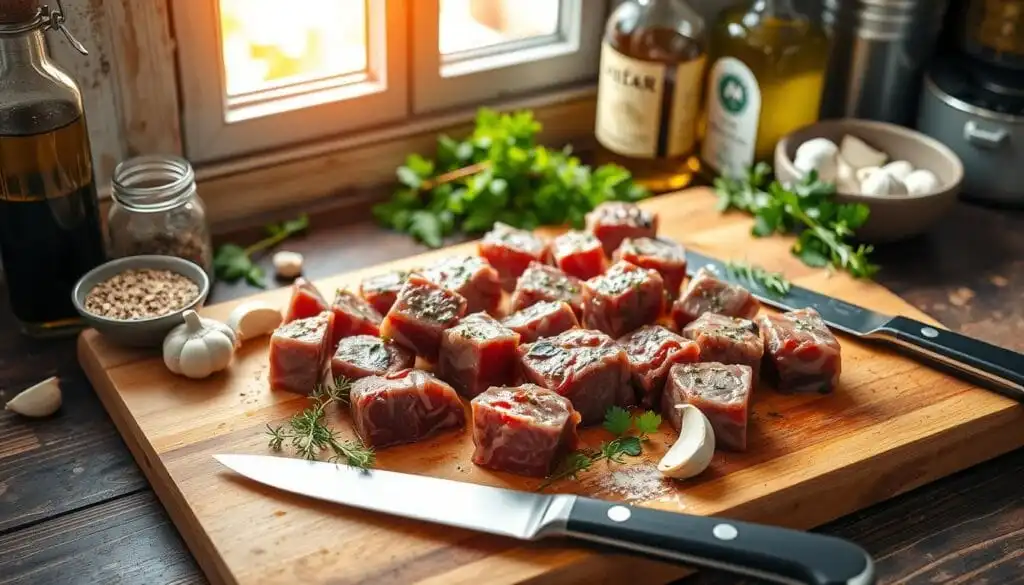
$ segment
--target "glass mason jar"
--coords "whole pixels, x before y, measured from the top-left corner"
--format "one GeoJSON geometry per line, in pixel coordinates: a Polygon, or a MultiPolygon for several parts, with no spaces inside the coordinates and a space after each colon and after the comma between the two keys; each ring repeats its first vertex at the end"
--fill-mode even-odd
{"type": "Polygon", "coordinates": [[[191,261],[203,268],[212,279],[212,244],[204,206],[198,197],[193,169],[187,161],[177,156],[163,155],[138,156],[124,161],[115,168],[112,183],[112,195],[114,202],[110,207],[107,224],[109,252],[112,258],[148,254],[177,256],[191,261]]]}

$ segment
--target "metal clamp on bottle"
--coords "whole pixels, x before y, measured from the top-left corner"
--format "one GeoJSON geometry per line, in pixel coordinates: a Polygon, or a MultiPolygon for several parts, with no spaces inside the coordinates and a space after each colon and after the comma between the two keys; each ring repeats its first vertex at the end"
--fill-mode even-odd
{"type": "Polygon", "coordinates": [[[48,5],[41,6],[30,20],[18,23],[6,23],[0,24],[0,35],[8,35],[21,34],[38,29],[47,30],[56,30],[62,33],[71,45],[82,55],[88,55],[88,51],[82,43],[78,41],[64,24],[66,20],[65,12],[61,0],[57,0],[57,9],[50,9],[48,5]]]}

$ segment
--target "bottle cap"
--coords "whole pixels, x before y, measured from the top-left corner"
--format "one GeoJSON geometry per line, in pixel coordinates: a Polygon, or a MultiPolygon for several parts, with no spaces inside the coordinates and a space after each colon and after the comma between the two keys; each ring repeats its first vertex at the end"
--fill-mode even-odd
{"type": "Polygon", "coordinates": [[[14,24],[28,22],[32,20],[38,12],[39,8],[38,0],[0,0],[0,24],[14,24]]]}

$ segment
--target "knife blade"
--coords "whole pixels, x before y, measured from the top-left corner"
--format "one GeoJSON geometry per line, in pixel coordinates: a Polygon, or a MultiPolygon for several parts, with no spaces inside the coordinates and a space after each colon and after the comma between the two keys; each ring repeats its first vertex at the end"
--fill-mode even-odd
{"type": "Polygon", "coordinates": [[[839,585],[869,585],[875,583],[873,560],[864,550],[852,543],[835,537],[739,521],[654,510],[566,494],[547,494],[511,490],[444,479],[379,470],[362,470],[339,464],[260,455],[221,454],[213,456],[223,465],[249,479],[277,489],[351,507],[524,540],[536,540],[548,537],[570,537],[693,566],[714,568],[786,584],[839,585]]]}
{"type": "Polygon", "coordinates": [[[1024,356],[1020,353],[951,331],[935,327],[907,317],[886,315],[794,285],[783,296],[769,290],[759,283],[736,275],[722,261],[689,249],[687,253],[687,271],[691,276],[702,267],[707,267],[723,280],[743,286],[765,304],[785,311],[808,307],[816,309],[829,326],[838,331],[863,339],[895,346],[907,354],[966,380],[1020,402],[1024,402],[1024,356]]]}

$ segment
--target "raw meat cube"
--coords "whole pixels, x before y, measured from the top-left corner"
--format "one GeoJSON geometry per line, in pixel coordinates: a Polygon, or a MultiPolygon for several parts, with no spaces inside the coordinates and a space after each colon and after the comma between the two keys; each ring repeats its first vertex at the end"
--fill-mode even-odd
{"type": "Polygon", "coordinates": [[[537,303],[519,311],[503,319],[502,324],[518,333],[523,343],[529,343],[541,338],[554,336],[562,332],[580,325],[571,307],[563,301],[545,301],[537,303]]]}
{"type": "Polygon", "coordinates": [[[416,357],[408,350],[392,342],[388,342],[378,337],[369,335],[357,335],[341,339],[331,360],[332,377],[343,377],[353,380],[374,375],[381,375],[413,367],[416,357]]]}
{"type": "Polygon", "coordinates": [[[370,303],[354,293],[343,289],[338,289],[332,304],[331,309],[335,316],[333,334],[332,347],[336,346],[340,338],[356,335],[379,335],[379,328],[383,317],[370,303]]]}
{"type": "Polygon", "coordinates": [[[478,256],[453,256],[440,261],[422,271],[422,277],[463,296],[467,302],[467,313],[473,313],[483,311],[494,314],[499,307],[502,297],[501,285],[497,271],[478,256]]]}
{"type": "Polygon", "coordinates": [[[422,370],[408,369],[380,376],[372,376],[359,379],[352,384],[350,395],[351,412],[356,432],[366,445],[377,448],[399,444],[417,442],[444,430],[463,427],[465,423],[465,412],[459,396],[451,386],[422,370]]]}
{"type": "Polygon", "coordinates": [[[563,301],[569,304],[578,318],[582,316],[582,281],[566,274],[557,268],[534,262],[524,272],[518,280],[511,298],[511,311],[516,312],[542,301],[563,301]]]}
{"type": "Polygon", "coordinates": [[[757,320],[766,353],[765,359],[769,374],[777,383],[778,390],[785,392],[809,392],[830,393],[837,384],[841,373],[841,346],[815,309],[806,308],[777,315],[764,315],[757,320]]]}
{"type": "Polygon", "coordinates": [[[314,285],[304,278],[297,277],[291,287],[291,295],[285,312],[284,323],[288,323],[296,319],[302,319],[316,316],[329,309],[328,303],[314,285]]]}
{"type": "Polygon", "coordinates": [[[432,362],[437,360],[442,333],[446,329],[455,325],[466,312],[466,300],[459,294],[444,288],[418,275],[410,275],[394,305],[384,318],[380,327],[381,336],[390,339],[432,362]]]}
{"type": "Polygon", "coordinates": [[[491,387],[471,401],[474,450],[472,462],[485,468],[528,476],[543,477],[549,474],[567,453],[575,449],[577,441],[576,429],[580,418],[569,400],[551,391],[533,384],[525,384],[517,387],[491,387]]]}
{"type": "Polygon", "coordinates": [[[616,251],[613,258],[617,261],[624,260],[640,267],[655,270],[662,276],[666,292],[670,299],[675,299],[679,294],[686,272],[687,263],[684,248],[677,243],[665,238],[642,238],[626,238],[616,251]]]}
{"type": "Polygon", "coordinates": [[[284,390],[305,394],[311,393],[316,385],[323,381],[327,362],[331,349],[330,343],[334,318],[333,312],[325,311],[316,316],[297,319],[281,325],[272,334],[269,345],[269,377],[271,389],[284,390]]]}
{"type": "Polygon", "coordinates": [[[364,278],[360,285],[360,295],[372,305],[382,316],[388,312],[396,300],[399,292],[406,281],[411,271],[401,270],[392,270],[384,273],[364,278]]]}
{"type": "Polygon", "coordinates": [[[672,367],[663,395],[662,412],[676,430],[680,431],[681,413],[677,406],[683,404],[690,404],[698,408],[708,418],[715,433],[716,445],[726,449],[741,451],[746,450],[746,442],[749,402],[752,386],[752,370],[746,365],[729,365],[713,362],[677,365],[672,367]]]}
{"type": "Polygon", "coordinates": [[[551,260],[554,265],[567,274],[583,280],[596,276],[604,272],[607,266],[607,260],[600,240],[590,232],[576,231],[569,231],[553,240],[550,247],[551,260]]]}
{"type": "Polygon", "coordinates": [[[655,271],[642,268],[624,261],[620,261],[611,266],[605,274],[593,278],[583,283],[583,298],[584,304],[583,327],[600,330],[614,337],[619,337],[646,324],[653,323],[661,313],[664,302],[664,289],[662,277],[655,271]]]}
{"type": "Polygon", "coordinates": [[[706,268],[701,268],[688,285],[680,298],[674,302],[671,311],[671,317],[679,330],[705,313],[716,313],[728,316],[751,319],[756,315],[760,307],[760,302],[747,290],[741,286],[719,280],[714,273],[706,268]]]}
{"type": "Polygon", "coordinates": [[[497,221],[492,230],[481,239],[478,245],[479,254],[492,266],[496,269],[501,279],[502,287],[511,292],[517,280],[532,262],[544,262],[547,246],[544,240],[530,231],[518,229],[497,221]]]}
{"type": "Polygon", "coordinates": [[[701,361],[746,365],[751,367],[754,384],[759,380],[760,366],[764,351],[764,344],[753,321],[711,313],[705,313],[694,321],[685,326],[682,331],[683,336],[696,342],[700,347],[701,361]]]}
{"type": "Polygon", "coordinates": [[[488,314],[481,312],[464,317],[458,324],[442,333],[437,375],[453,386],[462,396],[473,398],[491,386],[507,385],[514,382],[517,375],[519,334],[504,326],[488,314]]]}
{"type": "Polygon", "coordinates": [[[572,329],[550,338],[545,338],[531,344],[521,345],[519,349],[522,373],[526,380],[556,392],[569,399],[582,418],[582,425],[601,424],[608,408],[614,405],[631,406],[635,403],[635,396],[630,383],[629,361],[623,349],[612,339],[599,331],[572,329]]]}
{"type": "Polygon", "coordinates": [[[697,362],[701,356],[697,344],[659,325],[646,325],[620,338],[618,342],[624,349],[629,359],[634,384],[641,392],[641,405],[648,407],[657,407],[660,402],[660,397],[671,368],[676,364],[697,362]]]}
{"type": "Polygon", "coordinates": [[[653,238],[657,235],[658,219],[657,215],[642,209],[634,203],[622,202],[607,202],[599,205],[586,215],[586,222],[587,230],[594,234],[602,243],[605,253],[611,256],[620,245],[624,239],[645,237],[653,238]]]}

